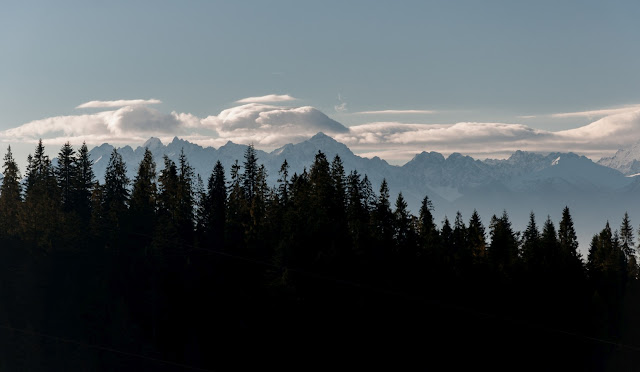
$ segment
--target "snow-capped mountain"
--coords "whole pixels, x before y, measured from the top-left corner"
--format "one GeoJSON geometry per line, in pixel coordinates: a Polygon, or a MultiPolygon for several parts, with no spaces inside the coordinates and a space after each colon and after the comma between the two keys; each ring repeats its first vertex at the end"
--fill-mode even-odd
{"type": "Polygon", "coordinates": [[[628,176],[640,174],[640,141],[628,147],[619,150],[611,157],[605,157],[599,160],[598,164],[612,168],[617,170],[628,176]]]}
{"type": "MultiPolygon", "coordinates": [[[[366,158],[356,155],[345,145],[322,133],[318,133],[306,141],[286,145],[270,152],[256,150],[259,163],[265,164],[269,183],[275,185],[280,167],[286,158],[290,174],[309,169],[318,151],[323,151],[330,163],[337,154],[342,159],[346,174],[355,169],[362,175],[367,174],[376,192],[384,178],[388,181],[393,199],[402,191],[411,211],[416,214],[425,195],[431,199],[435,208],[434,216],[438,222],[445,216],[453,217],[458,210],[468,217],[474,209],[478,210],[487,225],[492,215],[507,210],[513,217],[515,229],[523,229],[532,210],[542,219],[548,214],[557,222],[563,207],[567,204],[572,210],[583,250],[587,249],[591,234],[602,228],[608,219],[614,227],[625,211],[640,217],[640,206],[628,202],[640,195],[640,183],[633,177],[626,177],[619,171],[606,166],[602,160],[598,164],[585,157],[570,153],[541,154],[517,151],[507,159],[478,160],[456,153],[446,157],[436,152],[422,152],[402,166],[391,165],[378,157],[366,158]]],[[[134,149],[128,146],[118,149],[127,165],[128,175],[133,181],[139,163],[143,156],[145,147],[152,151],[159,172],[163,167],[164,154],[175,162],[183,150],[189,162],[206,183],[216,161],[220,160],[229,175],[231,166],[236,160],[242,164],[247,146],[229,142],[217,149],[210,147],[205,148],[176,137],[166,145],[156,138],[150,138],[145,144],[134,149]]],[[[113,146],[104,144],[89,151],[97,178],[102,181],[113,146]]]]}

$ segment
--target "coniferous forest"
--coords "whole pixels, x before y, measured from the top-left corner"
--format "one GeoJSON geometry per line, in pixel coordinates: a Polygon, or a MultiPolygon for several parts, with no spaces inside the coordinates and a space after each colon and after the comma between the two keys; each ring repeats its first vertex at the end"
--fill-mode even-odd
{"type": "Polygon", "coordinates": [[[426,195],[417,216],[410,213],[402,195],[390,201],[388,184],[372,185],[366,175],[354,171],[346,174],[340,158],[317,153],[311,168],[292,174],[286,161],[281,166],[277,185],[271,185],[252,145],[228,171],[218,161],[206,179],[196,175],[183,153],[177,163],[164,156],[164,164],[157,165],[148,148],[133,180],[126,177],[126,166],[116,150],[112,152],[103,184],[95,181],[86,144],[77,149],[66,143],[53,163],[39,142],[22,175],[9,147],[4,158],[0,203],[0,370],[186,370],[238,369],[246,364],[301,370],[326,365],[332,368],[359,368],[384,365],[439,369],[491,367],[501,369],[631,370],[640,363],[640,291],[634,227],[627,214],[595,231],[586,257],[581,256],[569,208],[561,204],[562,221],[532,214],[525,231],[514,231],[507,212],[483,222],[477,213],[434,222],[432,204],[426,195]]]}

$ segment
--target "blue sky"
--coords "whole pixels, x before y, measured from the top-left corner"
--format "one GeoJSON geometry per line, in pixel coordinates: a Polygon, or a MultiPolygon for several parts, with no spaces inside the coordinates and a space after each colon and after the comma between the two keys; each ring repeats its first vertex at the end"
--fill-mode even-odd
{"type": "MultiPolygon", "coordinates": [[[[342,136],[343,141],[363,154],[379,154],[402,162],[419,150],[459,151],[479,156],[500,156],[515,147],[544,151],[550,146],[519,141],[493,152],[488,149],[494,145],[470,147],[442,139],[415,143],[388,134],[400,124],[447,126],[463,123],[518,124],[546,139],[547,133],[574,129],[592,134],[590,138],[565,136],[563,142],[576,140],[575,150],[596,157],[639,138],[630,138],[638,118],[632,114],[640,103],[640,48],[636,47],[640,33],[640,2],[545,1],[527,2],[501,1],[344,1],[302,2],[298,1],[170,2],[154,1],[102,2],[80,1],[4,1],[0,14],[0,136],[1,140],[14,146],[42,137],[55,147],[64,137],[96,144],[102,139],[125,143],[125,138],[147,138],[161,125],[160,138],[178,135],[215,146],[224,140],[253,141],[272,149],[287,140],[298,140],[308,132],[299,130],[298,137],[261,141],[272,132],[318,117],[310,111],[296,112],[296,122],[261,122],[262,129],[251,135],[252,126],[245,126],[242,133],[222,132],[212,117],[241,104],[237,100],[274,94],[297,98],[290,101],[258,102],[292,109],[311,106],[349,128],[361,126],[342,136]],[[162,101],[134,109],[136,122],[130,125],[121,113],[99,116],[105,123],[120,120],[119,127],[101,136],[94,136],[95,126],[84,126],[79,116],[97,114],[105,108],[77,109],[78,105],[95,100],[105,101],[155,99],[162,101]],[[622,134],[598,146],[581,146],[578,142],[594,142],[594,129],[580,129],[604,117],[609,122],[595,127],[623,125],[622,134]],[[62,116],[62,126],[80,125],[72,131],[43,128],[62,116]],[[191,115],[189,120],[208,120],[208,125],[184,124],[179,114],[191,115]],[[389,123],[384,129],[378,124],[373,141],[370,123],[389,123]],[[170,131],[172,111],[181,130],[170,131]],[[10,131],[32,122],[30,130],[10,131]],[[149,130],[142,130],[149,114],[149,130]],[[624,108],[620,111],[599,111],[624,108]]],[[[486,143],[489,132],[515,127],[461,125],[455,136],[483,132],[480,139],[473,137],[469,142],[486,143]]],[[[491,139],[503,143],[510,134],[491,139]]],[[[306,129],[323,127],[315,122],[306,129]]]]}

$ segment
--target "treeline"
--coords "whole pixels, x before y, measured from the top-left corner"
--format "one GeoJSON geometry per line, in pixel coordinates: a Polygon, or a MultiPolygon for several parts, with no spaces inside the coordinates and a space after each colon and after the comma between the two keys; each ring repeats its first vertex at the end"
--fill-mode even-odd
{"type": "MultiPolygon", "coordinates": [[[[640,301],[634,230],[626,213],[619,229],[612,231],[609,223],[592,239],[587,259],[581,257],[569,207],[564,208],[558,229],[548,216],[540,229],[532,212],[526,230],[515,232],[506,211],[485,226],[475,210],[467,222],[459,212],[453,221],[434,222],[430,198],[425,197],[417,216],[410,214],[401,192],[393,202],[385,180],[376,191],[366,176],[354,171],[346,174],[339,155],[330,160],[320,151],[309,169],[291,175],[286,159],[280,168],[278,183],[272,187],[252,145],[247,148],[243,161],[232,164],[229,180],[220,161],[206,180],[195,174],[183,152],[176,163],[166,156],[159,172],[148,148],[133,180],[127,179],[126,165],[115,149],[110,156],[103,185],[95,181],[86,144],[76,152],[68,142],[60,150],[55,167],[39,142],[22,178],[9,147],[4,159],[0,204],[1,277],[0,318],[13,329],[28,329],[163,360],[203,367],[216,367],[220,356],[210,354],[222,345],[230,349],[241,336],[285,335],[293,341],[315,335],[348,334],[388,341],[405,331],[430,344],[432,357],[463,351],[503,361],[510,357],[560,360],[577,369],[618,369],[628,364],[640,330],[636,319],[640,301]]],[[[16,331],[2,338],[16,347],[0,352],[9,369],[34,369],[34,363],[54,358],[62,369],[110,369],[122,362],[87,349],[72,359],[60,357],[63,345],[40,346],[29,359],[20,354],[42,341],[16,331]]],[[[172,368],[138,358],[134,369],[172,368]]]]}

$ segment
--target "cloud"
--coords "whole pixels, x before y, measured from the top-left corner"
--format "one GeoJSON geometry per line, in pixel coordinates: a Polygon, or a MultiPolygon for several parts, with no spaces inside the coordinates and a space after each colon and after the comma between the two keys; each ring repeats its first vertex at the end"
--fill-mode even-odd
{"type": "Polygon", "coordinates": [[[311,106],[285,107],[256,103],[250,103],[222,110],[219,114],[201,118],[193,114],[173,112],[167,114],[142,105],[130,105],[111,110],[88,114],[51,117],[37,120],[0,132],[0,141],[29,143],[41,138],[51,143],[62,143],[66,142],[96,144],[104,143],[139,145],[150,137],[170,138],[176,135],[203,145],[219,146],[229,141],[237,143],[253,143],[263,149],[275,148],[285,144],[303,141],[318,132],[323,132],[346,144],[356,153],[379,156],[389,161],[400,163],[409,160],[414,154],[424,151],[437,151],[446,155],[455,152],[482,158],[490,157],[495,158],[507,157],[515,150],[546,152],[555,151],[573,151],[593,158],[610,155],[618,149],[640,140],[640,108],[610,115],[579,128],[554,132],[534,128],[518,123],[461,122],[452,124],[401,123],[390,121],[368,123],[346,127],[311,106]]]}
{"type": "Polygon", "coordinates": [[[0,140],[5,141],[33,142],[39,138],[47,140],[51,143],[63,143],[67,141],[86,142],[90,144],[104,143],[139,145],[151,136],[162,137],[180,136],[186,139],[196,139],[200,142],[223,143],[230,140],[237,143],[249,143],[269,147],[276,147],[292,142],[299,142],[321,131],[331,135],[341,133],[348,133],[349,129],[311,106],[295,107],[284,107],[255,103],[251,103],[226,109],[218,114],[202,118],[189,113],[172,112],[168,114],[142,105],[125,106],[117,109],[88,114],[60,116],[31,121],[18,127],[0,132],[0,140]]]}
{"type": "Polygon", "coordinates": [[[150,99],[146,100],[142,99],[136,99],[134,100],[124,100],[102,101],[90,101],[82,104],[76,107],[76,109],[91,108],[113,108],[126,106],[158,104],[163,103],[159,100],[155,99],[150,99]]]}
{"type": "Polygon", "coordinates": [[[517,116],[517,118],[524,119],[529,119],[536,118],[536,115],[520,115],[522,116],[517,116]]]}
{"type": "Polygon", "coordinates": [[[348,111],[347,102],[345,101],[345,97],[343,97],[341,93],[339,93],[337,98],[340,103],[336,105],[334,105],[334,108],[335,112],[340,113],[344,113],[348,111]]]}
{"type": "Polygon", "coordinates": [[[348,129],[313,107],[307,106],[292,108],[286,108],[275,106],[252,103],[224,110],[216,116],[210,116],[202,120],[202,126],[215,130],[221,138],[225,138],[234,142],[261,144],[267,146],[277,146],[307,138],[320,131],[330,134],[341,133],[348,133],[348,129]]]}
{"type": "Polygon", "coordinates": [[[271,94],[269,95],[254,97],[249,97],[238,100],[236,103],[268,103],[283,102],[294,101],[298,99],[288,95],[281,95],[271,94]]]}
{"type": "Polygon", "coordinates": [[[343,113],[348,111],[347,104],[346,102],[343,102],[339,104],[334,106],[334,110],[339,113],[343,113]]]}
{"type": "Polygon", "coordinates": [[[550,117],[555,118],[572,118],[581,117],[590,118],[606,116],[635,111],[640,109],[640,105],[630,105],[616,108],[612,108],[596,110],[585,111],[577,112],[559,113],[551,114],[550,117]]]}
{"type": "Polygon", "coordinates": [[[377,111],[366,111],[356,112],[353,114],[368,114],[381,115],[385,115],[389,114],[391,115],[418,114],[433,114],[437,112],[438,111],[430,110],[381,110],[377,111]]]}
{"type": "Polygon", "coordinates": [[[165,114],[153,109],[142,106],[126,106],[116,110],[104,111],[92,114],[61,116],[35,120],[17,127],[0,132],[0,139],[14,141],[29,142],[39,138],[55,140],[52,142],[64,142],[73,138],[82,138],[89,143],[96,143],[100,141],[111,141],[121,143],[129,143],[147,138],[152,135],[171,134],[181,134],[186,133],[185,129],[194,126],[193,117],[189,114],[179,114],[175,113],[165,114]]]}
{"type": "Polygon", "coordinates": [[[521,150],[542,152],[563,151],[571,151],[594,158],[610,155],[618,149],[636,142],[640,140],[640,110],[605,117],[581,128],[555,132],[537,129],[521,124],[464,122],[453,124],[406,124],[394,122],[380,122],[351,126],[348,133],[338,134],[335,138],[351,147],[354,151],[369,156],[378,156],[390,161],[398,163],[408,161],[414,154],[424,151],[435,151],[447,154],[458,152],[480,158],[492,157],[497,158],[508,157],[514,150],[521,150]]]}

